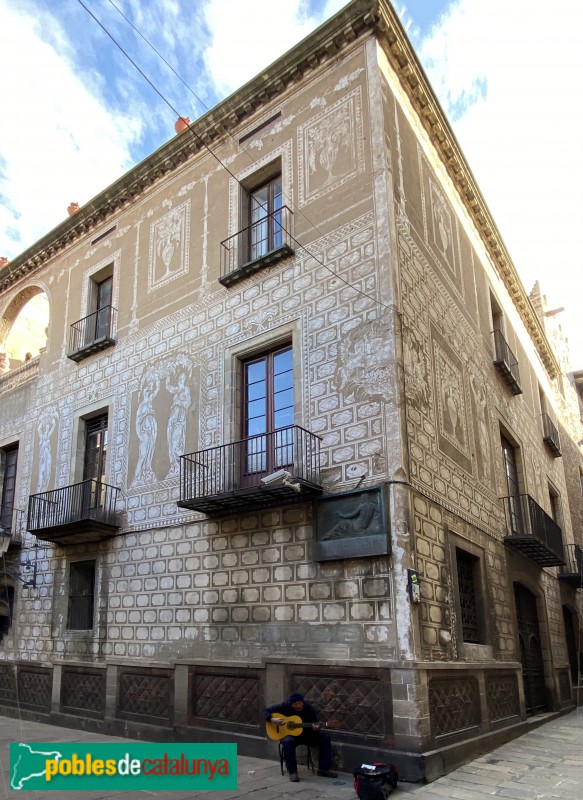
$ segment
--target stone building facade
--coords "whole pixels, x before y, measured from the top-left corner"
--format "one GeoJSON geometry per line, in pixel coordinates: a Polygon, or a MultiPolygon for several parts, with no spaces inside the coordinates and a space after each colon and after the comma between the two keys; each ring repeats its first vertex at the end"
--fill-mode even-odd
{"type": "Polygon", "coordinates": [[[0,668],[0,710],[77,726],[179,740],[236,740],[242,752],[270,755],[258,711],[293,690],[300,691],[342,726],[334,736],[335,763],[349,771],[361,759],[394,760],[405,779],[433,778],[479,749],[522,732],[528,715],[571,708],[579,680],[582,517],[580,426],[577,399],[536,297],[528,297],[393,8],[384,0],[355,0],[314,34],[79,210],[0,271],[0,346],[27,300],[44,292],[51,312],[46,342],[39,355],[0,376],[3,523],[6,542],[0,668]]]}

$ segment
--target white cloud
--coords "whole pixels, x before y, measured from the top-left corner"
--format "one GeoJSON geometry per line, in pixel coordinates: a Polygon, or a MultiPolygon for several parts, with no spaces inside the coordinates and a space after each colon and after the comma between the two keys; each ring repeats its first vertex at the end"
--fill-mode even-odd
{"type": "Polygon", "coordinates": [[[583,71],[583,49],[580,43],[580,31],[583,24],[583,6],[576,0],[556,0],[551,9],[544,0],[532,0],[528,5],[504,0],[458,0],[424,41],[419,54],[453,124],[454,129],[528,292],[537,278],[552,304],[567,306],[562,321],[571,345],[573,368],[583,367],[583,326],[576,316],[583,296],[583,273],[579,236],[581,225],[581,204],[578,191],[583,179],[583,112],[580,100],[580,82],[583,71]]]}
{"type": "MultiPolygon", "coordinates": [[[[580,202],[576,191],[583,178],[582,115],[577,82],[583,72],[583,51],[578,40],[583,14],[578,0],[556,0],[551,18],[546,1],[534,0],[527,6],[502,0],[458,0],[423,42],[420,54],[446,110],[527,289],[538,279],[553,305],[566,304],[568,311],[563,317],[574,353],[573,366],[583,367],[583,325],[573,321],[582,293],[583,272],[577,234],[580,227],[580,202]]],[[[90,20],[80,29],[78,7],[58,6],[62,26],[56,20],[53,7],[30,0],[0,0],[0,30],[5,32],[0,73],[0,102],[3,112],[0,128],[0,254],[12,258],[65,218],[69,201],[86,202],[131,166],[140,145],[152,149],[172,135],[173,115],[90,20]]],[[[123,10],[209,104],[250,79],[344,5],[344,0],[328,0],[310,8],[305,0],[207,0],[153,0],[146,6],[138,0],[118,0],[123,10]]],[[[195,117],[200,106],[140,40],[130,41],[127,25],[107,3],[99,11],[109,10],[103,20],[127,47],[131,44],[137,60],[182,113],[195,117]]]]}
{"type": "Polygon", "coordinates": [[[71,200],[84,203],[124,172],[131,164],[129,146],[140,135],[140,121],[120,113],[113,113],[96,92],[101,80],[95,75],[78,73],[74,66],[67,35],[50,14],[5,2],[0,5],[0,30],[4,31],[0,84],[0,105],[4,110],[0,129],[0,255],[15,256],[67,216],[66,207],[71,200]]]}
{"type": "Polygon", "coordinates": [[[211,35],[211,41],[205,53],[205,64],[219,95],[224,96],[248,81],[312,31],[327,18],[346,5],[346,0],[330,0],[322,5],[322,10],[318,15],[309,14],[305,0],[214,0],[209,0],[205,6],[205,19],[211,35]]]}

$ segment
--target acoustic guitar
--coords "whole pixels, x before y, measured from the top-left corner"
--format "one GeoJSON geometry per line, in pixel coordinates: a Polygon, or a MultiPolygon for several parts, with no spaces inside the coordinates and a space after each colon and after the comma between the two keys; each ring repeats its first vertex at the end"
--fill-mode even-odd
{"type": "Polygon", "coordinates": [[[309,723],[303,722],[301,718],[295,715],[287,717],[283,715],[274,715],[271,721],[266,721],[266,732],[269,738],[277,741],[289,735],[296,736],[301,735],[303,729],[314,727],[336,729],[342,726],[341,722],[333,720],[327,722],[309,723]]]}

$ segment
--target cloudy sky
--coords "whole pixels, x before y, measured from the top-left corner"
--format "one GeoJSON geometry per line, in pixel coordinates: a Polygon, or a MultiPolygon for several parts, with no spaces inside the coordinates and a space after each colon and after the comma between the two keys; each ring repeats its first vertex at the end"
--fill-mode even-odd
{"type": "MultiPolygon", "coordinates": [[[[342,0],[50,0],[0,0],[0,29],[3,34],[0,67],[0,255],[14,257],[62,220],[70,201],[85,202],[172,136],[175,114],[148,85],[85,8],[98,18],[180,113],[193,119],[253,76],[345,4],[342,0]],[[144,41],[149,40],[169,66],[144,41]]],[[[583,107],[581,101],[583,3],[578,0],[529,0],[400,0],[395,2],[528,291],[538,278],[552,306],[566,306],[559,318],[571,342],[572,368],[583,369],[583,269],[578,237],[582,213],[579,188],[583,181],[583,107]]]]}

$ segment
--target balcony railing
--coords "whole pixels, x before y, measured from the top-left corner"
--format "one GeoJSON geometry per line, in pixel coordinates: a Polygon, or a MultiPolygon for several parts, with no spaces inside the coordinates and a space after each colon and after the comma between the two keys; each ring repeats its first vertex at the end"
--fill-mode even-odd
{"type": "Polygon", "coordinates": [[[6,534],[10,536],[10,542],[9,546],[22,546],[23,536],[26,529],[25,524],[26,519],[23,511],[10,505],[0,506],[0,527],[6,534]]]}
{"type": "Polygon", "coordinates": [[[505,510],[508,533],[504,540],[506,544],[521,552],[542,567],[564,565],[564,553],[561,527],[528,494],[521,494],[502,498],[505,510]]]}
{"type": "Polygon", "coordinates": [[[562,455],[560,445],[560,440],[558,430],[547,413],[542,413],[543,431],[543,440],[555,457],[558,457],[562,455]]]}
{"type": "Polygon", "coordinates": [[[31,496],[29,500],[27,529],[41,539],[61,543],[72,543],[101,540],[112,536],[119,526],[116,504],[120,489],[92,479],[80,483],[31,496]]]}
{"type": "Polygon", "coordinates": [[[493,330],[495,351],[494,363],[513,393],[517,395],[522,393],[518,362],[500,330],[493,330]]]}
{"type": "Polygon", "coordinates": [[[559,567],[559,579],[577,588],[583,588],[583,550],[578,544],[569,544],[564,547],[565,564],[559,567]]]}
{"type": "Polygon", "coordinates": [[[221,271],[219,282],[226,286],[263,268],[293,253],[293,237],[292,232],[293,214],[287,206],[283,206],[238,232],[221,243],[221,271]]]}
{"type": "Polygon", "coordinates": [[[320,473],[320,438],[299,426],[290,426],[272,432],[182,456],[180,465],[181,493],[178,506],[211,514],[246,508],[263,507],[301,502],[322,492],[320,473]]]}
{"type": "Polygon", "coordinates": [[[115,344],[114,334],[114,326],[117,310],[111,306],[105,306],[71,325],[68,357],[77,362],[93,353],[115,344]]]}

